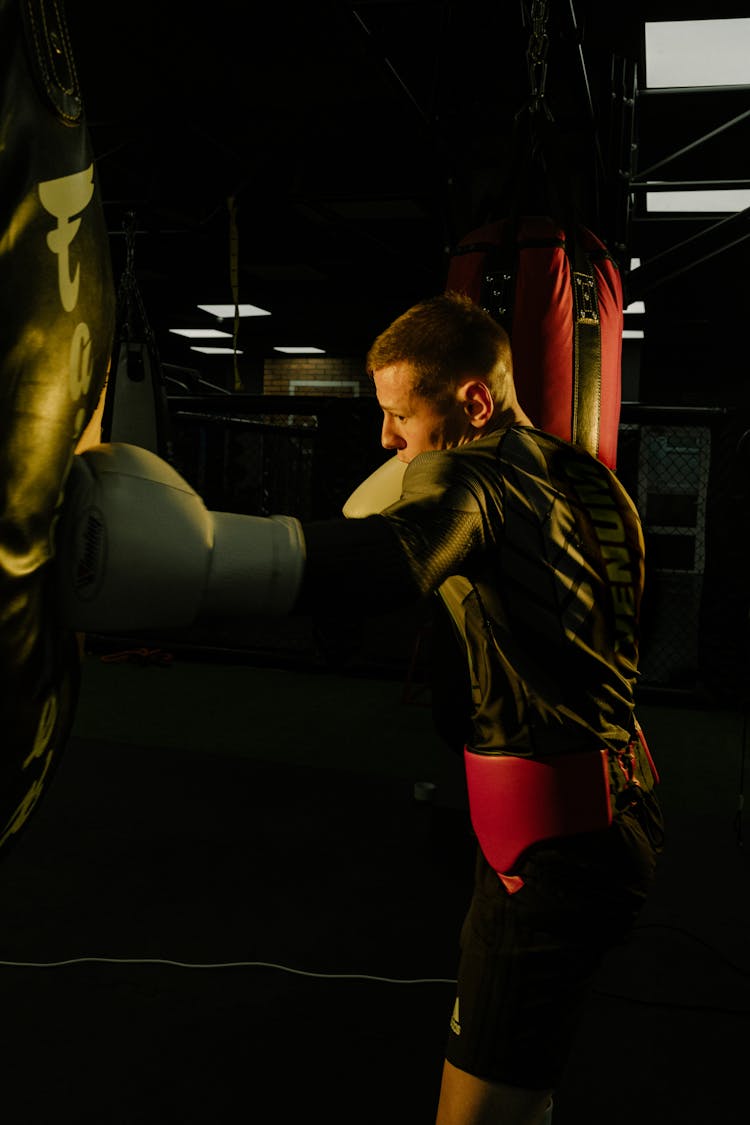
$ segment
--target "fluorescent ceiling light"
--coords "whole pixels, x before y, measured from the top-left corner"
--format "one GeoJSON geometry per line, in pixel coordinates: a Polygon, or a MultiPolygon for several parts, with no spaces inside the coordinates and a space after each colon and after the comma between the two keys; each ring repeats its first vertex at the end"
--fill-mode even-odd
{"type": "Polygon", "coordinates": [[[750,83],[750,18],[659,21],[645,24],[646,84],[648,88],[744,85],[750,83]]]}
{"type": "Polygon", "coordinates": [[[630,303],[624,310],[625,314],[645,313],[645,303],[642,301],[636,301],[630,303]]]}
{"type": "Polygon", "coordinates": [[[242,303],[237,306],[233,304],[207,304],[197,305],[198,308],[222,319],[234,318],[236,309],[240,317],[266,316],[271,315],[270,311],[251,304],[242,303]]]}
{"type": "Polygon", "coordinates": [[[197,351],[205,354],[220,355],[239,355],[243,354],[242,350],[235,351],[234,348],[213,346],[192,346],[190,350],[197,351]]]}
{"type": "Polygon", "coordinates": [[[207,339],[214,338],[231,338],[231,333],[212,328],[187,328],[183,329],[173,328],[168,330],[171,333],[190,338],[203,338],[207,339]]]}
{"type": "Polygon", "coordinates": [[[646,206],[648,212],[678,212],[682,213],[701,212],[718,212],[725,213],[742,211],[750,206],[750,189],[719,189],[717,190],[686,190],[651,192],[646,192],[646,206]]]}
{"type": "Polygon", "coordinates": [[[273,350],[287,354],[325,354],[325,350],[323,349],[311,346],[275,346],[273,350]]]}
{"type": "Polygon", "coordinates": [[[622,339],[644,339],[645,335],[643,330],[625,329],[622,333],[622,339]]]}

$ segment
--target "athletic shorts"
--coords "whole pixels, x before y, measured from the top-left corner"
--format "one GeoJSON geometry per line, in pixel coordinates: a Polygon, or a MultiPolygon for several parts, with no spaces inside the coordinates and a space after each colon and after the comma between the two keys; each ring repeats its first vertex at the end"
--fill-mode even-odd
{"type": "Polygon", "coordinates": [[[604,955],[626,938],[639,914],[652,883],[664,836],[661,813],[654,794],[643,794],[635,807],[618,813],[609,829],[532,846],[525,854],[516,872],[524,881],[522,888],[511,895],[478,851],[473,896],[462,929],[456,1000],[451,1021],[445,1058],[457,1068],[484,1079],[532,1089],[550,1089],[559,1085],[592,979],[604,955]]]}

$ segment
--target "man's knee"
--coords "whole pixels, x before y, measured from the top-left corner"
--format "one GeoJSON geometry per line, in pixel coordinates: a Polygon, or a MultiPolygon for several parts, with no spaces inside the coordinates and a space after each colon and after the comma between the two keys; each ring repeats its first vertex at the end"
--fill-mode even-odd
{"type": "Polygon", "coordinates": [[[534,1090],[486,1080],[462,1071],[446,1060],[444,1064],[438,1108],[435,1125],[551,1125],[552,1090],[534,1090]]]}

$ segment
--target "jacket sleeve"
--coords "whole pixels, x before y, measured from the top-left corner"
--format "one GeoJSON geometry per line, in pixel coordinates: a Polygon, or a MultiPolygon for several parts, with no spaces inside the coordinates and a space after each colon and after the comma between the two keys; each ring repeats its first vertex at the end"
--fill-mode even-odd
{"type": "Polygon", "coordinates": [[[484,529],[480,509],[470,490],[452,479],[449,460],[437,454],[422,454],[407,467],[401,499],[381,513],[360,519],[316,521],[302,525],[306,546],[305,573],[296,611],[316,612],[328,605],[350,604],[353,610],[370,614],[390,611],[428,596],[453,574],[464,573],[483,541],[484,529]]]}

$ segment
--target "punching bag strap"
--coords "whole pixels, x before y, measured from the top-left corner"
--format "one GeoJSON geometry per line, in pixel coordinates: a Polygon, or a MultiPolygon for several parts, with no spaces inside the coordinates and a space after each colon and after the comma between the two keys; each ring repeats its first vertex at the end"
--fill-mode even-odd
{"type": "Polygon", "coordinates": [[[573,295],[573,365],[571,416],[571,440],[598,454],[600,442],[601,372],[601,328],[596,277],[589,257],[581,243],[570,177],[570,167],[561,156],[559,141],[551,127],[553,120],[545,99],[547,64],[549,10],[545,0],[532,0],[527,16],[530,32],[527,61],[536,138],[548,176],[548,192],[559,196],[557,206],[551,209],[561,220],[568,244],[573,249],[569,254],[573,295]]]}
{"type": "Polygon", "coordinates": [[[83,103],[63,8],[50,0],[23,0],[20,6],[23,25],[29,46],[28,59],[30,73],[54,114],[62,121],[71,126],[79,125],[83,118],[83,103]]]}
{"type": "Polygon", "coordinates": [[[601,326],[597,282],[592,263],[582,244],[577,226],[565,234],[573,243],[571,261],[574,313],[573,329],[574,335],[573,357],[574,363],[572,390],[572,440],[593,452],[599,454],[602,380],[601,326]]]}

